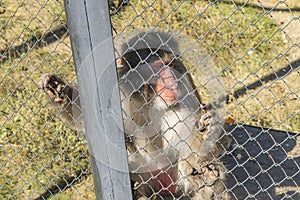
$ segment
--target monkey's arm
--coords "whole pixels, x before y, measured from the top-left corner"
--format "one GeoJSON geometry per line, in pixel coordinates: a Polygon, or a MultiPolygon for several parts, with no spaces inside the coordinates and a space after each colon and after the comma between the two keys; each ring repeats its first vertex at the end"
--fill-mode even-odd
{"type": "Polygon", "coordinates": [[[39,82],[39,87],[44,90],[45,93],[49,96],[52,101],[52,103],[57,109],[59,113],[63,116],[63,120],[68,123],[71,123],[73,126],[76,122],[76,125],[82,124],[81,119],[81,109],[79,95],[78,90],[76,87],[72,87],[66,84],[59,78],[54,74],[48,74],[48,73],[42,75],[39,82]]]}
{"type": "Polygon", "coordinates": [[[202,139],[202,143],[197,153],[199,157],[199,162],[206,161],[212,161],[213,159],[217,159],[221,153],[224,149],[219,145],[224,141],[220,141],[220,140],[225,132],[224,131],[223,124],[220,118],[216,112],[212,110],[205,110],[204,114],[200,117],[199,124],[200,130],[198,134],[200,134],[202,139]]]}
{"type": "Polygon", "coordinates": [[[188,160],[193,172],[188,177],[191,186],[194,190],[192,199],[203,199],[230,200],[231,196],[229,192],[226,191],[225,183],[226,181],[226,170],[219,158],[220,155],[226,145],[226,143],[229,138],[224,137],[224,133],[223,124],[220,118],[215,111],[211,110],[203,110],[204,113],[200,116],[198,123],[197,131],[191,144],[194,148],[196,154],[188,160]]]}

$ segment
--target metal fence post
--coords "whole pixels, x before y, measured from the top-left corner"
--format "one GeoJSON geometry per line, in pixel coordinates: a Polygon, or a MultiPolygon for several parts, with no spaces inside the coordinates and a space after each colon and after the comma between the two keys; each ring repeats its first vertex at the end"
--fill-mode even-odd
{"type": "Polygon", "coordinates": [[[64,0],[70,34],[73,54],[79,87],[81,103],[84,115],[85,127],[91,158],[95,188],[97,199],[132,199],[130,182],[124,136],[117,77],[116,71],[111,29],[109,14],[108,3],[106,0],[78,0],[74,1],[64,0]]]}

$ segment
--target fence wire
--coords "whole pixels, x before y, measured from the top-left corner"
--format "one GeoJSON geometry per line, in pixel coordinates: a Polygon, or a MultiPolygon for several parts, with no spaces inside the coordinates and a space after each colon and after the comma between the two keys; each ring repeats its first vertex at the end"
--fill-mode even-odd
{"type": "MultiPolygon", "coordinates": [[[[225,121],[226,137],[226,144],[222,143],[220,154],[215,156],[210,162],[220,162],[226,171],[216,170],[208,164],[206,169],[226,175],[227,180],[220,180],[225,185],[220,194],[216,192],[212,198],[217,198],[228,192],[231,199],[299,199],[300,170],[300,141],[299,137],[300,125],[300,82],[300,34],[300,3],[296,0],[267,1],[252,0],[205,1],[109,0],[111,23],[116,46],[122,37],[133,30],[154,28],[156,30],[171,31],[172,37],[179,34],[182,39],[175,39],[181,44],[178,51],[172,54],[172,59],[179,59],[186,67],[196,87],[179,101],[183,102],[192,95],[199,95],[204,104],[209,104],[217,100],[225,102],[221,111],[221,121],[225,121]],[[213,65],[213,76],[199,65],[197,59],[204,60],[203,51],[209,58],[209,66],[213,65]],[[218,88],[213,87],[217,76],[218,88]]],[[[76,86],[76,81],[63,0],[34,0],[12,1],[2,0],[0,4],[0,18],[1,22],[0,35],[0,110],[1,114],[0,123],[0,199],[95,199],[86,140],[81,131],[75,129],[72,123],[66,122],[62,115],[64,107],[53,106],[53,99],[41,90],[40,77],[46,73],[56,74],[66,84],[76,86]]],[[[144,124],[133,124],[129,121],[143,118],[138,115],[145,106],[133,105],[130,114],[123,108],[123,119],[127,125],[129,160],[133,174],[132,178],[135,198],[140,196],[141,187],[151,188],[146,197],[154,199],[167,199],[166,194],[178,199],[184,196],[190,196],[208,185],[208,181],[197,181],[188,195],[182,193],[174,195],[172,187],[189,178],[185,175],[179,180],[169,177],[160,178],[165,172],[177,167],[176,158],[170,159],[155,142],[155,138],[144,141],[144,146],[131,149],[131,142],[139,131],[144,130],[144,124]],[[161,171],[153,170],[145,176],[139,176],[139,170],[144,170],[145,163],[134,157],[155,143],[156,156],[168,161],[161,171]],[[159,183],[162,179],[167,180],[168,184],[159,183]]],[[[174,121],[186,125],[185,131],[193,132],[190,116],[200,115],[198,106],[191,112],[179,117],[174,121]]],[[[154,66],[147,62],[147,54],[145,58],[139,57],[137,64],[150,68],[154,66]]],[[[132,94],[121,97],[124,103],[141,88],[133,88],[132,94]]],[[[125,52],[138,52],[136,44],[126,48],[125,52]]],[[[167,126],[179,137],[174,123],[167,126]]],[[[183,161],[198,152],[193,148],[183,161]]],[[[124,73],[120,82],[126,81],[130,73],[124,73]]],[[[152,124],[163,117],[156,113],[152,124]]],[[[149,52],[160,56],[159,60],[166,61],[158,52],[149,52]]],[[[193,166],[193,175],[198,175],[197,167],[193,166]]],[[[122,58],[123,52],[118,52],[118,63],[122,58]]],[[[192,145],[186,140],[180,140],[181,144],[192,145]]],[[[169,138],[163,135],[162,142],[168,142],[169,138]]],[[[135,83],[145,83],[145,77],[135,83]]],[[[156,45],[162,48],[167,42],[156,45]]],[[[142,102],[148,99],[142,95],[142,102]]],[[[147,47],[154,45],[147,42],[147,47]]],[[[150,161],[158,160],[151,157],[150,161]]],[[[184,77],[187,73],[179,74],[184,77]]],[[[168,65],[173,62],[162,63],[168,65]]]]}

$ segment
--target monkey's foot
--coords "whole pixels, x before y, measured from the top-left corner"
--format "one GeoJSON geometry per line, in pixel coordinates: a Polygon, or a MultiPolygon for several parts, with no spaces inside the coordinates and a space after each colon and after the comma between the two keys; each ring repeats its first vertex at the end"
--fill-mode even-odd
{"type": "Polygon", "coordinates": [[[207,186],[212,186],[216,180],[220,179],[220,171],[223,170],[219,167],[221,167],[219,163],[203,162],[205,163],[201,163],[198,168],[194,169],[197,170],[197,173],[194,173],[194,176],[200,176],[202,180],[205,184],[207,186]]]}
{"type": "Polygon", "coordinates": [[[203,169],[204,172],[203,175],[204,182],[208,185],[213,185],[215,181],[217,181],[220,177],[220,169],[214,164],[210,164],[208,165],[204,168],[203,169]]]}
{"type": "Polygon", "coordinates": [[[55,103],[60,104],[64,103],[66,98],[64,94],[64,91],[66,87],[65,83],[59,78],[54,74],[43,74],[40,79],[39,83],[39,87],[45,91],[45,93],[49,95],[49,96],[55,103]]]}
{"type": "Polygon", "coordinates": [[[192,176],[191,182],[194,182],[195,186],[195,188],[199,188],[192,194],[192,200],[205,199],[228,200],[231,198],[223,198],[223,192],[225,195],[225,189],[224,185],[225,177],[224,169],[220,162],[204,162],[198,165],[197,168],[197,173],[194,173],[192,176]]]}

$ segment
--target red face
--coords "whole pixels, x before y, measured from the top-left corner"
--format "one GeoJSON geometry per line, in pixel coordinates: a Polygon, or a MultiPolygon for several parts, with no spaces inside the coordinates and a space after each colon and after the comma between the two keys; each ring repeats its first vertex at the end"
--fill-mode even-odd
{"type": "Polygon", "coordinates": [[[172,70],[174,67],[174,65],[172,64],[164,63],[158,62],[160,63],[155,63],[155,65],[153,67],[154,72],[159,74],[155,84],[154,85],[155,94],[161,98],[163,100],[168,103],[171,103],[175,101],[176,100],[176,96],[178,92],[177,89],[178,86],[176,82],[175,81],[174,74],[173,76],[172,70]]]}

